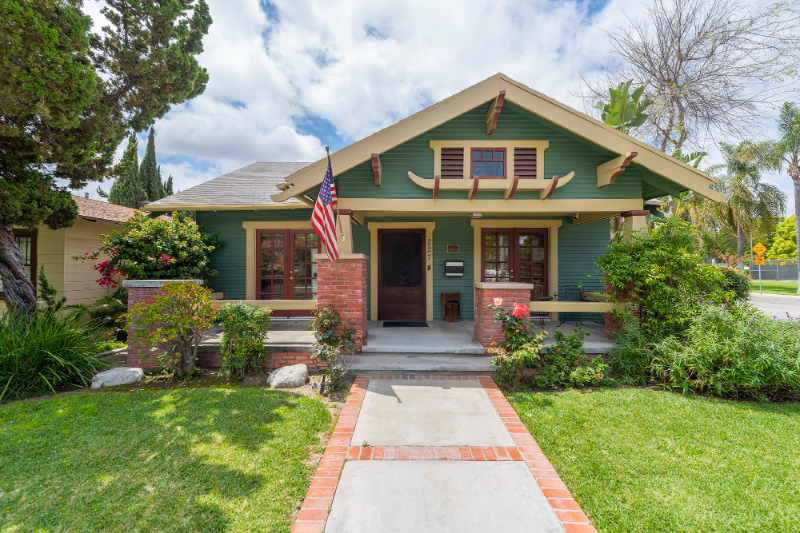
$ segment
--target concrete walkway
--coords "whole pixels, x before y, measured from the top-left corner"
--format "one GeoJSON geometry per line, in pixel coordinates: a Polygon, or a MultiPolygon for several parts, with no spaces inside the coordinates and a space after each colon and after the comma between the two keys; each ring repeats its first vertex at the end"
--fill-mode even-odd
{"type": "Polygon", "coordinates": [[[296,533],[423,532],[556,532],[579,533],[596,531],[492,379],[488,377],[415,375],[358,375],[291,532],[296,533]]]}

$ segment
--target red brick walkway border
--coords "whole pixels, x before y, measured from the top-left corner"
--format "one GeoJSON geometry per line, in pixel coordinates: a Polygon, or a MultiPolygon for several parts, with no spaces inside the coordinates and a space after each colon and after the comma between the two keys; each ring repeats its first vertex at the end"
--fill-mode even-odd
{"type": "Polygon", "coordinates": [[[525,461],[567,533],[598,533],[585,514],[499,388],[491,377],[406,374],[357,375],[347,400],[306,495],[296,521],[291,529],[291,533],[323,533],[345,460],[444,460],[467,461],[525,461]],[[479,381],[517,445],[508,447],[408,446],[349,446],[369,382],[374,379],[443,380],[466,380],[479,381]]]}

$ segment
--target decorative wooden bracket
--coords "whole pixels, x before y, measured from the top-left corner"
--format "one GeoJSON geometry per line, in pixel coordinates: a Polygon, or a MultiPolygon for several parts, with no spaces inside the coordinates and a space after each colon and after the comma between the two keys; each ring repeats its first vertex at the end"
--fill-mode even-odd
{"type": "Polygon", "coordinates": [[[597,167],[597,171],[598,187],[603,187],[614,184],[616,177],[627,168],[630,163],[638,154],[638,152],[630,152],[612,160],[597,167]]]}
{"type": "Polygon", "coordinates": [[[486,114],[487,136],[491,136],[496,129],[497,121],[505,99],[506,91],[501,89],[498,93],[492,104],[486,114]]]}
{"type": "Polygon", "coordinates": [[[540,191],[540,200],[546,200],[556,191],[554,190],[558,187],[559,177],[558,175],[554,175],[548,187],[549,188],[544,189],[540,191]]]}
{"type": "Polygon", "coordinates": [[[469,199],[474,199],[479,191],[504,191],[504,198],[511,199],[517,191],[540,191],[540,199],[547,199],[552,195],[555,189],[567,184],[574,176],[574,171],[562,177],[556,176],[552,179],[521,179],[517,176],[504,179],[442,179],[438,175],[431,179],[423,178],[409,171],[409,178],[418,185],[433,192],[433,198],[438,199],[440,191],[467,191],[469,199]]]}
{"type": "Polygon", "coordinates": [[[381,187],[382,165],[379,158],[379,154],[375,153],[371,153],[371,159],[374,176],[375,186],[377,187],[381,187]]]}
{"type": "Polygon", "coordinates": [[[509,199],[513,198],[514,194],[515,194],[519,184],[519,176],[515,175],[509,186],[506,189],[504,193],[504,199],[508,200],[509,199]]]}
{"type": "Polygon", "coordinates": [[[468,197],[469,201],[470,200],[474,199],[479,189],[480,185],[480,176],[474,176],[473,180],[472,181],[472,189],[471,187],[468,197]]]}

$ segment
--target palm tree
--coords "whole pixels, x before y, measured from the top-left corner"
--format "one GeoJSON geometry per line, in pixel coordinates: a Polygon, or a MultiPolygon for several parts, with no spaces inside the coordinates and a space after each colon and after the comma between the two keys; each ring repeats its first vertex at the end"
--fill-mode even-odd
{"type": "Polygon", "coordinates": [[[782,215],[785,209],[786,195],[778,187],[761,181],[761,170],[769,167],[763,159],[755,156],[754,144],[746,142],[736,145],[724,143],[719,144],[726,163],[708,169],[712,172],[719,170],[725,171],[716,187],[727,196],[727,201],[717,206],[715,218],[722,227],[737,237],[737,252],[739,268],[743,269],[744,261],[745,237],[760,232],[769,233],[774,229],[776,216],[782,215]]]}
{"type": "MultiPolygon", "coordinates": [[[[785,102],[780,111],[778,128],[780,135],[780,139],[757,144],[753,148],[753,156],[758,159],[768,168],[780,171],[785,163],[787,173],[793,181],[797,240],[798,261],[800,265],[800,105],[785,102]]],[[[800,268],[798,268],[798,293],[800,293],[800,268]]]]}

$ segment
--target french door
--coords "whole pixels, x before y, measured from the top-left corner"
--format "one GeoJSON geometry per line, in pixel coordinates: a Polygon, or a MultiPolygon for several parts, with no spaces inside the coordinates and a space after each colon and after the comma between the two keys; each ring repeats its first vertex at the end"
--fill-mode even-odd
{"type": "Polygon", "coordinates": [[[316,257],[320,250],[319,238],[313,230],[258,230],[256,235],[257,257],[256,298],[263,300],[316,300],[317,280],[316,257]]]}
{"type": "Polygon", "coordinates": [[[511,282],[526,283],[534,285],[531,296],[536,297],[547,296],[548,288],[548,276],[547,229],[505,228],[501,229],[482,229],[482,280],[489,282],[511,282]]]}

